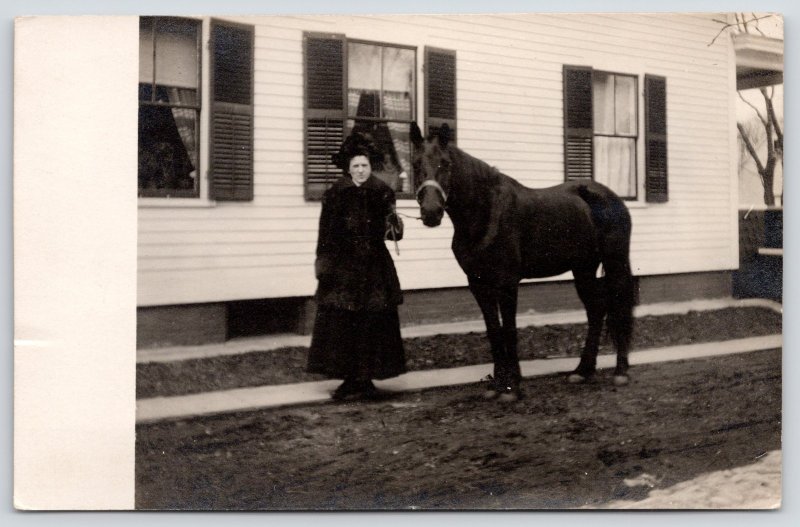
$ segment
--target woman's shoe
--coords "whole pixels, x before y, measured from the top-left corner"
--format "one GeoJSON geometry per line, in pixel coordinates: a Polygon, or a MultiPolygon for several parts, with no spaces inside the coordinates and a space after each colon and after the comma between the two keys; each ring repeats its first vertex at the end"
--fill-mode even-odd
{"type": "Polygon", "coordinates": [[[361,398],[363,391],[363,387],[362,383],[346,379],[331,395],[332,399],[338,401],[355,400],[361,398]]]}
{"type": "Polygon", "coordinates": [[[332,394],[332,399],[339,401],[347,401],[366,400],[373,401],[385,399],[390,396],[390,393],[379,389],[373,384],[371,380],[363,381],[359,381],[345,380],[332,394]]]}
{"type": "Polygon", "coordinates": [[[391,397],[393,393],[377,388],[371,381],[367,381],[364,386],[362,397],[365,400],[369,400],[374,401],[383,400],[391,397]]]}

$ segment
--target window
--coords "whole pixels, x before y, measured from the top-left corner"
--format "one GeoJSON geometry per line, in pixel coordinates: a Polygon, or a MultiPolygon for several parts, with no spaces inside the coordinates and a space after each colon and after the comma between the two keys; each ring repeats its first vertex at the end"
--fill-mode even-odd
{"type": "MultiPolygon", "coordinates": [[[[412,47],[346,39],[345,35],[306,33],[304,37],[305,89],[305,178],[306,200],[320,199],[324,191],[343,174],[332,162],[331,156],[337,153],[345,137],[354,131],[369,132],[383,153],[383,166],[373,167],[373,173],[392,187],[400,198],[414,197],[414,178],[410,162],[411,148],[409,135],[410,123],[416,119],[417,98],[416,93],[417,49],[412,47]]],[[[453,51],[426,49],[425,91],[427,96],[425,118],[428,125],[437,127],[446,121],[455,131],[455,55],[453,51]]]]}
{"type": "Polygon", "coordinates": [[[407,194],[411,192],[411,176],[409,126],[414,119],[415,49],[359,42],[349,42],[347,54],[348,86],[346,136],[355,131],[369,133],[383,154],[383,164],[373,168],[373,174],[398,192],[407,194]]]}
{"type": "Polygon", "coordinates": [[[138,151],[138,196],[168,197],[195,197],[199,195],[199,180],[198,175],[199,153],[200,73],[200,22],[191,20],[167,17],[140,17],[138,151]]]}
{"type": "MultiPolygon", "coordinates": [[[[638,76],[595,71],[590,67],[564,66],[564,152],[566,180],[582,180],[593,179],[605,184],[625,199],[638,199],[637,167],[639,106],[638,76]]],[[[645,199],[649,202],[667,202],[666,79],[645,74],[644,106],[645,110],[644,152],[645,156],[645,199]]]]}
{"type": "MultiPolygon", "coordinates": [[[[170,17],[140,17],[139,113],[138,130],[138,196],[143,197],[173,197],[196,198],[200,196],[200,174],[201,54],[202,23],[198,20],[170,17]]],[[[210,75],[206,82],[210,95],[210,105],[206,114],[209,133],[208,156],[208,195],[215,200],[253,200],[253,122],[254,28],[250,26],[211,19],[209,48],[210,75]]]]}
{"type": "Polygon", "coordinates": [[[637,193],[636,163],[636,151],[638,123],[637,112],[637,93],[635,77],[594,71],[593,80],[594,179],[610,188],[622,198],[636,198],[637,193]]]}

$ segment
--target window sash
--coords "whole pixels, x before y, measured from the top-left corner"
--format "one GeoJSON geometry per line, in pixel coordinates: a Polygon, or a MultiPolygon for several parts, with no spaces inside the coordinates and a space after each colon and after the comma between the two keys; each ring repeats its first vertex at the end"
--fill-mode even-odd
{"type": "MultiPolygon", "coordinates": [[[[139,103],[141,116],[141,108],[150,107],[162,107],[170,109],[183,148],[194,168],[187,176],[191,176],[194,185],[191,189],[181,188],[151,188],[138,186],[138,197],[181,197],[194,198],[200,196],[200,159],[201,75],[202,25],[200,21],[185,18],[171,17],[140,17],[140,90],[139,103]],[[176,59],[168,52],[159,52],[159,42],[174,50],[179,49],[190,52],[194,65],[186,68],[189,73],[176,75],[159,75],[159,64],[165,59],[176,59]],[[164,39],[158,37],[168,33],[159,33],[159,29],[168,28],[174,26],[185,33],[183,39],[176,37],[164,39]],[[187,47],[186,30],[194,32],[194,48],[187,47]],[[191,136],[187,136],[187,119],[193,122],[191,136]],[[149,98],[142,98],[142,87],[149,89],[149,98]],[[142,26],[150,29],[149,36],[142,32],[142,26]],[[160,100],[159,94],[164,94],[167,100],[160,100]],[[186,97],[190,92],[192,97],[186,97]]],[[[140,143],[139,164],[139,184],[141,184],[142,168],[157,162],[158,153],[149,158],[143,157],[140,143]]],[[[154,152],[144,152],[145,157],[154,152]]],[[[143,123],[139,123],[140,133],[143,123]]]]}
{"type": "Polygon", "coordinates": [[[373,167],[373,175],[391,186],[400,198],[412,197],[414,180],[410,160],[410,142],[408,125],[416,119],[416,75],[417,49],[414,47],[351,39],[346,39],[347,53],[346,59],[347,69],[345,92],[347,96],[345,128],[344,133],[345,137],[358,127],[368,128],[381,148],[385,150],[384,167],[373,167]],[[398,60],[394,61],[386,56],[393,53],[398,60]],[[402,100],[398,105],[396,98],[402,100]]]}
{"type": "Polygon", "coordinates": [[[593,178],[609,187],[623,199],[638,199],[637,145],[638,141],[638,115],[637,80],[635,76],[598,71],[592,73],[593,153],[593,178]]]}

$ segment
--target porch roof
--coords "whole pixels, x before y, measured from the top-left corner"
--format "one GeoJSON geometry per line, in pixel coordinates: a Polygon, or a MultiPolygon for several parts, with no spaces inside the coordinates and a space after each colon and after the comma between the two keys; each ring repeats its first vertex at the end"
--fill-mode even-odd
{"type": "Polygon", "coordinates": [[[733,44],[736,56],[737,80],[737,90],[741,90],[779,84],[783,84],[783,70],[784,66],[783,53],[784,45],[783,40],[749,33],[733,34],[733,44]]]}

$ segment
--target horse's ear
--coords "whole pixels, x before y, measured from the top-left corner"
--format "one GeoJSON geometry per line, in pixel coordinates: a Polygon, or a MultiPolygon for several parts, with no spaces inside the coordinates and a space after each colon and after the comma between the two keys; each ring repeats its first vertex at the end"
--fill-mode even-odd
{"type": "Polygon", "coordinates": [[[416,121],[412,121],[410,125],[410,138],[413,145],[419,147],[424,141],[421,131],[416,121]]]}
{"type": "Polygon", "coordinates": [[[443,148],[447,147],[448,144],[451,138],[451,129],[447,123],[443,123],[438,132],[439,145],[443,148]]]}

